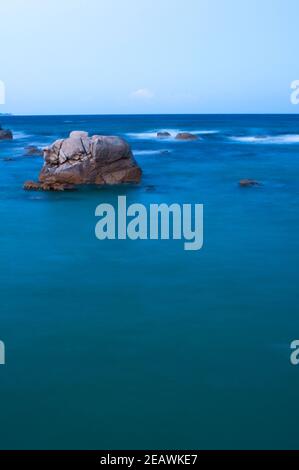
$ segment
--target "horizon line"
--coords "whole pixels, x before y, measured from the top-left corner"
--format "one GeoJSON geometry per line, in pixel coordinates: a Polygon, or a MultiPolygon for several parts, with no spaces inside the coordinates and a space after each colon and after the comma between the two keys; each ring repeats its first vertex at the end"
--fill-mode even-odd
{"type": "Polygon", "coordinates": [[[297,112],[258,112],[256,113],[252,112],[248,113],[244,112],[238,113],[200,113],[105,113],[101,114],[95,113],[87,113],[79,114],[75,113],[67,114],[26,114],[10,113],[8,112],[4,113],[0,113],[0,117],[36,117],[51,116],[55,117],[62,116],[100,116],[216,116],[228,116],[226,115],[234,116],[255,115],[259,115],[263,116],[268,115],[268,116],[287,115],[291,116],[295,115],[299,115],[299,111],[297,112]]]}

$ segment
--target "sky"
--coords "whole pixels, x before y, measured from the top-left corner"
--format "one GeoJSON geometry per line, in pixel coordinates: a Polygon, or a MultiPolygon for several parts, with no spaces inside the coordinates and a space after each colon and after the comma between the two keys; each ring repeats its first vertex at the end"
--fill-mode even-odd
{"type": "Polygon", "coordinates": [[[290,102],[291,82],[299,79],[298,55],[299,33],[299,0],[42,0],[0,0],[0,39],[1,43],[0,64],[0,80],[5,84],[5,104],[0,104],[0,112],[11,112],[15,114],[100,114],[199,113],[298,113],[299,107],[290,102]]]}

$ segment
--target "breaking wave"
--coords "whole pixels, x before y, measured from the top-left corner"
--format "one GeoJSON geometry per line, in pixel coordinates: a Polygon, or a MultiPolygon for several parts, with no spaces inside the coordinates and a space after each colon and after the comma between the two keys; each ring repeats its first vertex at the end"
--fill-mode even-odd
{"type": "Polygon", "coordinates": [[[13,138],[16,139],[26,139],[32,137],[32,135],[28,134],[24,133],[26,132],[18,131],[13,131],[13,138]]]}
{"type": "Polygon", "coordinates": [[[284,134],[286,135],[282,135],[270,136],[271,135],[263,136],[233,136],[229,138],[232,140],[238,142],[244,143],[265,144],[294,144],[299,143],[299,134],[284,134]]]}
{"type": "Polygon", "coordinates": [[[127,133],[126,136],[133,139],[152,140],[157,140],[157,133],[160,132],[167,132],[171,135],[170,136],[163,139],[164,140],[170,139],[174,139],[178,133],[183,132],[189,132],[196,135],[203,135],[216,134],[220,132],[217,130],[205,130],[199,129],[201,130],[183,129],[168,129],[162,128],[160,129],[152,130],[143,132],[135,133],[127,133]]]}

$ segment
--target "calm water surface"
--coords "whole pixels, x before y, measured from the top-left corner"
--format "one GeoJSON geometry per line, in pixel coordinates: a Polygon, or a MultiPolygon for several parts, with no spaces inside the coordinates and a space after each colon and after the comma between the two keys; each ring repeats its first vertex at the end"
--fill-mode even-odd
{"type": "Polygon", "coordinates": [[[0,178],[1,256],[0,279],[1,300],[0,337],[6,344],[7,365],[0,367],[0,448],[107,448],[111,449],[148,448],[299,448],[298,423],[299,367],[290,366],[290,341],[299,338],[298,292],[299,276],[299,116],[282,116],[115,116],[1,117],[1,125],[14,130],[14,142],[0,142],[0,178]],[[36,178],[42,164],[41,157],[24,157],[24,147],[29,144],[44,146],[76,129],[98,134],[116,134],[127,138],[144,173],[140,186],[102,189],[91,188],[69,193],[24,192],[22,188],[23,181],[36,178]],[[98,241],[94,234],[96,206],[102,202],[116,203],[118,194],[126,195],[129,203],[204,203],[204,249],[196,252],[184,251],[182,241],[98,241]],[[154,135],[160,130],[196,132],[201,139],[193,142],[178,142],[173,139],[159,140],[154,135]],[[240,189],[237,182],[243,178],[253,178],[264,183],[260,187],[240,189]]]}

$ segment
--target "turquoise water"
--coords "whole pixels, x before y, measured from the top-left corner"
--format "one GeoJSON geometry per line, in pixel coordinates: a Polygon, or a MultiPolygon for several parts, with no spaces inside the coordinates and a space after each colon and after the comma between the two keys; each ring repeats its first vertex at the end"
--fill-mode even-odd
{"type": "Polygon", "coordinates": [[[0,447],[4,449],[53,448],[81,449],[178,448],[208,449],[219,448],[298,448],[299,397],[299,367],[290,366],[290,341],[299,338],[298,291],[299,216],[299,116],[294,116],[109,116],[1,117],[1,125],[13,129],[15,136],[14,142],[0,142],[0,180],[1,254],[0,287],[1,292],[0,335],[6,346],[6,366],[0,366],[0,447]],[[24,192],[22,188],[23,181],[36,178],[42,163],[41,157],[23,157],[24,147],[30,144],[43,146],[77,129],[99,134],[117,134],[127,138],[144,173],[140,186],[98,189],[94,188],[67,193],[24,192]],[[204,203],[204,248],[196,252],[184,251],[182,241],[98,241],[94,235],[96,206],[102,202],[116,203],[118,194],[127,196],[128,202],[204,203]],[[173,139],[157,140],[154,133],[160,130],[184,130],[198,133],[202,140],[191,142],[178,142],[173,139]],[[243,178],[253,178],[264,183],[259,187],[240,189],[237,182],[243,178]]]}

